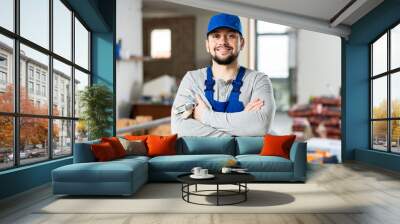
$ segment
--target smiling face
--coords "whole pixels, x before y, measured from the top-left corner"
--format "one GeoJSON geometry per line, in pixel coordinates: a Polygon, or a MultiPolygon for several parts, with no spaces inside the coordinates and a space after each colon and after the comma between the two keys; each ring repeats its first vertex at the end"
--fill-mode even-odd
{"type": "Polygon", "coordinates": [[[228,65],[235,61],[237,58],[244,45],[244,40],[239,33],[233,30],[225,28],[220,28],[208,34],[206,42],[206,46],[207,52],[211,54],[213,61],[221,65],[228,65]]]}

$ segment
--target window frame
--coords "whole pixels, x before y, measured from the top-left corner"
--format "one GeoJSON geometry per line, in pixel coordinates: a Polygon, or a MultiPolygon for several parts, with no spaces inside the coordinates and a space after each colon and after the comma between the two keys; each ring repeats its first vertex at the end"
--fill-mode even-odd
{"type": "MultiPolygon", "coordinates": [[[[284,32],[259,32],[257,26],[259,21],[263,22],[260,20],[255,20],[254,27],[255,25],[255,41],[254,45],[255,51],[255,60],[254,62],[256,71],[257,70],[259,70],[258,57],[259,48],[258,43],[259,37],[264,36],[287,36],[288,40],[288,45],[289,55],[290,53],[290,36],[293,31],[290,30],[292,29],[289,29],[284,32]]],[[[290,63],[288,58],[288,77],[270,77],[271,80],[282,80],[289,79],[290,77],[290,63]]],[[[287,56],[290,57],[290,55],[287,56]]]]}
{"type": "Polygon", "coordinates": [[[400,117],[392,117],[392,110],[391,106],[392,102],[391,97],[391,83],[392,75],[394,75],[400,71],[400,67],[391,69],[391,30],[397,26],[400,26],[400,21],[397,21],[389,27],[382,33],[378,35],[375,39],[368,43],[369,57],[369,70],[368,72],[369,76],[368,80],[369,88],[369,149],[373,151],[377,151],[382,152],[399,155],[400,152],[392,152],[392,139],[391,133],[392,129],[391,125],[392,121],[400,121],[400,117]],[[386,109],[387,111],[386,118],[373,118],[373,81],[377,79],[382,77],[386,77],[387,93],[387,102],[386,109]],[[375,75],[373,73],[373,44],[386,34],[387,36],[387,53],[386,51],[387,58],[386,71],[375,75]],[[387,134],[386,143],[386,151],[381,150],[374,148],[373,123],[375,121],[386,121],[387,125],[386,136],[387,134]]]}
{"type": "MultiPolygon", "coordinates": [[[[88,86],[91,86],[93,78],[91,68],[92,63],[91,56],[92,42],[91,44],[92,31],[83,20],[72,8],[65,0],[59,0],[67,9],[71,11],[71,16],[70,20],[72,28],[71,33],[71,59],[68,59],[54,52],[53,45],[53,23],[54,19],[53,14],[53,0],[48,0],[49,6],[49,45],[48,49],[27,39],[20,35],[20,0],[14,0],[13,3],[14,16],[13,21],[14,30],[12,31],[0,26],[0,35],[10,38],[13,42],[12,63],[11,75],[13,76],[14,86],[13,112],[4,112],[0,111],[0,116],[5,117],[11,117],[13,121],[13,166],[0,168],[0,172],[26,166],[64,158],[73,156],[75,139],[75,124],[80,118],[75,116],[75,108],[72,107],[70,116],[57,116],[53,114],[53,59],[63,63],[71,67],[71,92],[73,95],[71,104],[74,105],[75,101],[75,90],[74,86],[75,78],[75,69],[87,74],[89,78],[88,86]],[[20,45],[22,44],[45,55],[49,58],[48,66],[47,83],[45,86],[45,93],[48,97],[48,111],[46,115],[21,113],[20,108],[20,89],[21,85],[20,74],[21,66],[20,45]],[[20,118],[43,118],[47,119],[48,127],[47,144],[47,149],[48,155],[38,162],[34,162],[21,164],[20,153],[20,118]],[[53,141],[53,123],[58,120],[67,121],[71,121],[71,153],[67,155],[57,156],[53,155],[54,150],[53,141]],[[81,23],[88,32],[88,70],[75,63],[75,18],[81,23]]],[[[31,79],[29,71],[30,66],[27,62],[26,82],[32,81],[34,86],[38,83],[42,84],[41,76],[42,72],[39,73],[39,80],[36,80],[36,74],[37,70],[33,67],[33,79],[31,79]]],[[[43,97],[42,94],[37,95],[43,97]]],[[[34,92],[37,90],[34,87],[34,92]]]]}

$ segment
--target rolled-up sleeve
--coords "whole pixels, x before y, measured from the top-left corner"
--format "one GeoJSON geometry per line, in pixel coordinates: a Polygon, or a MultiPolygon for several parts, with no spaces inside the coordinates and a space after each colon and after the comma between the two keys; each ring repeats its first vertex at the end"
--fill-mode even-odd
{"type": "Polygon", "coordinates": [[[271,82],[267,75],[259,75],[261,76],[255,80],[250,102],[258,98],[263,100],[264,104],[260,110],[247,112],[247,111],[232,113],[215,112],[211,110],[205,111],[202,116],[202,122],[205,124],[234,136],[262,136],[269,132],[272,123],[275,115],[275,109],[276,109],[271,82]]]}
{"type": "Polygon", "coordinates": [[[195,99],[195,95],[194,97],[193,94],[202,94],[198,93],[199,89],[196,85],[195,80],[190,76],[192,75],[189,71],[184,77],[181,82],[179,87],[172,107],[171,116],[171,127],[172,133],[176,133],[179,136],[213,136],[217,137],[224,136],[230,136],[229,134],[223,131],[217,129],[201,122],[191,118],[185,119],[180,115],[176,115],[174,112],[175,108],[184,104],[191,101],[191,99],[195,99]]]}

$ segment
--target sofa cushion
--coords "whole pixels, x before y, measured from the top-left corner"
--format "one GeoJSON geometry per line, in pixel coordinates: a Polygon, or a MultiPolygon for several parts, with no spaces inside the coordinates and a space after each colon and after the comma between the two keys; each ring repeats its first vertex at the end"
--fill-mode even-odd
{"type": "Polygon", "coordinates": [[[238,161],[241,168],[247,168],[249,172],[292,172],[293,170],[293,165],[292,161],[289,160],[282,157],[272,156],[249,155],[239,155],[235,157],[238,161]]]}
{"type": "Polygon", "coordinates": [[[171,172],[169,171],[180,172],[190,172],[193,167],[202,167],[208,169],[212,172],[218,171],[226,164],[229,159],[236,159],[230,155],[222,155],[210,154],[208,155],[183,155],[167,156],[163,156],[155,157],[149,160],[149,170],[153,172],[156,171],[171,172]]]}
{"type": "Polygon", "coordinates": [[[121,158],[126,156],[126,152],[123,146],[117,137],[104,137],[100,140],[103,142],[108,142],[112,147],[114,151],[117,158],[121,158]]]}
{"type": "Polygon", "coordinates": [[[96,161],[100,161],[100,162],[113,160],[119,157],[115,154],[115,151],[110,143],[106,142],[103,142],[98,144],[93,144],[91,145],[91,149],[96,159],[96,161]]]}
{"type": "Polygon", "coordinates": [[[119,137],[119,139],[124,148],[126,152],[126,155],[135,155],[146,156],[147,154],[147,150],[145,142],[144,142],[140,140],[128,140],[122,137],[119,137]]]}
{"type": "Polygon", "coordinates": [[[96,161],[96,157],[95,159],[93,152],[91,150],[91,145],[94,144],[98,144],[102,141],[98,140],[95,140],[91,141],[75,143],[74,151],[73,156],[73,162],[75,163],[94,162],[96,161]]]}
{"type": "Polygon", "coordinates": [[[263,137],[236,137],[236,155],[253,154],[259,154],[263,146],[263,137]]]}
{"type": "Polygon", "coordinates": [[[198,137],[186,136],[182,137],[178,140],[177,147],[177,154],[193,155],[206,154],[218,154],[235,155],[235,143],[233,137],[198,137]]]}
{"type": "Polygon", "coordinates": [[[290,150],[293,143],[295,141],[296,135],[290,135],[276,136],[268,134],[264,136],[264,142],[263,147],[260,153],[260,155],[265,156],[279,156],[288,159],[290,159],[290,150]]]}
{"type": "Polygon", "coordinates": [[[138,159],[133,159],[127,160],[121,159],[123,160],[117,160],[104,162],[79,163],[67,165],[56,169],[52,171],[53,181],[64,182],[127,182],[132,181],[132,177],[134,172],[142,172],[148,169],[144,169],[145,166],[147,166],[146,162],[138,159]]]}
{"type": "Polygon", "coordinates": [[[149,135],[146,141],[148,149],[148,156],[152,157],[157,156],[171,155],[175,155],[176,153],[176,144],[177,136],[176,134],[174,135],[167,136],[149,135]]]}

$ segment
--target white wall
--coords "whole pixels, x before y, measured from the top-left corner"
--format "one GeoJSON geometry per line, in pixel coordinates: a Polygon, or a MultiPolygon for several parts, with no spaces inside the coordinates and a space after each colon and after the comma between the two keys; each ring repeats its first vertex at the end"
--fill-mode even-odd
{"type": "Polygon", "coordinates": [[[335,96],[339,95],[339,89],[341,85],[341,41],[339,37],[303,30],[299,30],[298,33],[297,60],[298,64],[297,65],[298,70],[297,77],[297,87],[298,103],[304,104],[309,102],[309,97],[312,96],[329,95],[334,94],[335,96]]]}
{"type": "MultiPolygon", "coordinates": [[[[116,36],[117,40],[122,39],[122,48],[124,51],[128,51],[132,54],[141,56],[143,51],[142,42],[142,0],[116,0],[117,8],[117,25],[117,32],[116,36]]],[[[135,99],[140,96],[141,88],[143,77],[143,63],[140,61],[117,61],[116,69],[117,101],[117,119],[129,117],[132,103],[135,99]]]]}

